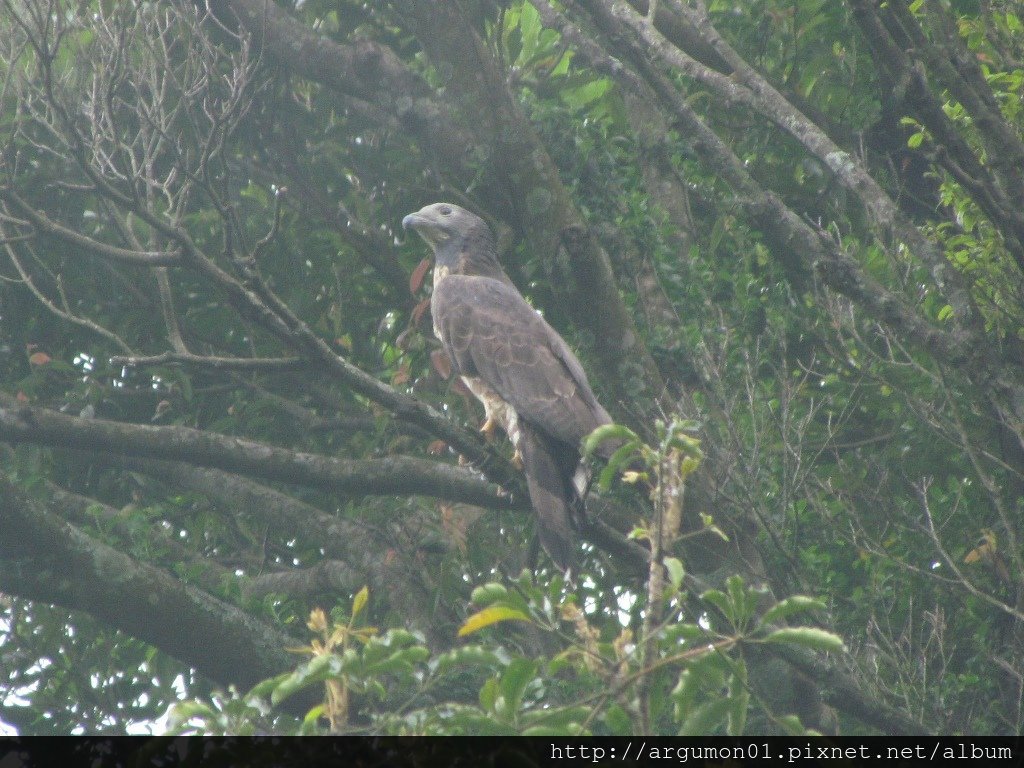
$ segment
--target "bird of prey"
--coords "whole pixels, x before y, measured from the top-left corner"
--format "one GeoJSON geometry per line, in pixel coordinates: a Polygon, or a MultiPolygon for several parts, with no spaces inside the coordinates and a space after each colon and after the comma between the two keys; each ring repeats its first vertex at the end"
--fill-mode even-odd
{"type": "Polygon", "coordinates": [[[434,203],[403,218],[403,228],[413,228],[432,248],[435,262],[431,307],[434,331],[451,360],[452,369],[483,404],[486,413],[482,430],[489,438],[498,425],[506,432],[515,449],[514,461],[524,469],[541,545],[561,569],[571,570],[579,553],[575,532],[585,513],[584,500],[589,478],[579,450],[582,439],[611,419],[594,395],[581,364],[562,337],[529,305],[500,266],[491,229],[479,216],[451,203],[434,203]]]}

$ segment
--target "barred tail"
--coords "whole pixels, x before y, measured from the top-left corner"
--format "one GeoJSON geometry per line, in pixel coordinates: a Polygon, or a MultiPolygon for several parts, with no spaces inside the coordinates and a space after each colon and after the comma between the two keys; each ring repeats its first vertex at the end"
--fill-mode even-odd
{"type": "Polygon", "coordinates": [[[521,438],[518,446],[523,459],[529,493],[536,516],[538,533],[541,545],[558,567],[566,571],[573,570],[579,557],[579,544],[576,534],[576,522],[584,513],[583,499],[576,486],[579,481],[576,476],[579,465],[579,455],[577,451],[541,434],[530,425],[520,421],[521,438]]]}

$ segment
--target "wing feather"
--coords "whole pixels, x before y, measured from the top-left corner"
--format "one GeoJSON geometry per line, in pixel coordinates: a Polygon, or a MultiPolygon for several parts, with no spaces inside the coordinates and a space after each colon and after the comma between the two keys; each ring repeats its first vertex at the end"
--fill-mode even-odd
{"type": "Polygon", "coordinates": [[[581,365],[562,338],[538,315],[513,286],[491,278],[466,275],[450,275],[436,285],[432,300],[432,312],[436,329],[458,373],[479,377],[516,410],[520,417],[544,434],[575,446],[596,427],[611,420],[596,400],[581,365]]]}

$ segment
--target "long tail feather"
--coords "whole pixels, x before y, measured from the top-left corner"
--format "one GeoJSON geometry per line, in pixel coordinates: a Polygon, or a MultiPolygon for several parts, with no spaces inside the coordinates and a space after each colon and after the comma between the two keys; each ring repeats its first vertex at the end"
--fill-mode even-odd
{"type": "Polygon", "coordinates": [[[573,569],[578,560],[579,548],[574,522],[583,512],[583,502],[575,487],[574,478],[579,460],[579,454],[553,442],[528,425],[520,424],[521,436],[519,444],[532,505],[536,514],[538,534],[543,548],[561,569],[568,571],[573,569]]]}

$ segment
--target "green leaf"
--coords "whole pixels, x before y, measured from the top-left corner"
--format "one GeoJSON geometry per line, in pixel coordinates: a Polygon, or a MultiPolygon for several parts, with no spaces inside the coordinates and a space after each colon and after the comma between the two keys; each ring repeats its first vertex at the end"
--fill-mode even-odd
{"type": "Polygon", "coordinates": [[[732,699],[726,698],[719,698],[700,705],[684,721],[679,731],[679,736],[706,736],[724,727],[733,705],[732,699]]]}
{"type": "Polygon", "coordinates": [[[765,642],[786,643],[797,645],[817,650],[841,653],[844,649],[843,641],[838,635],[821,629],[810,627],[788,627],[776,630],[765,638],[765,642]]]}
{"type": "Polygon", "coordinates": [[[560,729],[563,733],[572,730],[574,725],[577,730],[581,729],[581,724],[589,718],[592,712],[591,708],[587,706],[568,706],[556,708],[530,711],[524,713],[521,718],[522,725],[527,728],[534,727],[560,729]]]}
{"type": "Polygon", "coordinates": [[[735,621],[733,606],[728,595],[721,591],[713,589],[707,591],[700,596],[702,600],[710,603],[716,607],[731,621],[735,621]]]}
{"type": "Polygon", "coordinates": [[[476,587],[471,594],[470,601],[475,604],[480,605],[487,605],[502,600],[508,596],[508,589],[503,585],[496,582],[492,582],[476,587]]]}
{"type": "Polygon", "coordinates": [[[590,82],[580,87],[572,89],[566,89],[560,92],[560,96],[563,102],[572,110],[579,110],[584,108],[601,98],[611,88],[611,81],[606,78],[602,78],[590,82]]]}
{"type": "Polygon", "coordinates": [[[732,702],[727,720],[727,733],[731,736],[737,736],[742,735],[744,729],[751,696],[747,686],[747,667],[741,658],[735,663],[734,672],[729,683],[729,697],[732,702]]]}
{"type": "Polygon", "coordinates": [[[708,632],[696,624],[688,623],[681,623],[668,626],[662,634],[662,639],[664,643],[669,645],[689,641],[702,642],[707,640],[708,636],[708,632]]]}
{"type": "Polygon", "coordinates": [[[536,676],[538,665],[537,661],[521,658],[517,658],[512,661],[500,678],[499,689],[501,696],[505,701],[511,715],[518,709],[527,686],[536,676]]]}
{"type": "Polygon", "coordinates": [[[535,54],[541,30],[541,20],[538,12],[530,3],[526,2],[522,4],[519,23],[522,46],[518,59],[520,63],[530,60],[535,54]]]}
{"type": "Polygon", "coordinates": [[[479,701],[482,708],[488,711],[493,711],[498,697],[498,690],[499,678],[493,677],[484,682],[479,693],[479,701]]]}
{"type": "Polygon", "coordinates": [[[354,622],[355,619],[364,608],[368,601],[369,594],[367,586],[364,586],[355,596],[353,600],[351,618],[354,622]]]}
{"type": "Polygon", "coordinates": [[[276,705],[300,690],[311,685],[322,682],[340,673],[341,669],[341,658],[333,654],[325,654],[315,657],[295,670],[274,689],[271,695],[271,702],[276,705]]]}
{"type": "Polygon", "coordinates": [[[485,715],[463,712],[451,718],[450,723],[452,729],[461,729],[465,735],[482,736],[515,736],[520,734],[515,728],[485,715]]]}
{"type": "Polygon", "coordinates": [[[398,678],[412,675],[414,671],[413,667],[409,663],[404,660],[392,657],[367,666],[359,671],[361,676],[373,676],[392,675],[398,678]]]}
{"type": "Polygon", "coordinates": [[[619,447],[610,457],[606,466],[602,471],[599,478],[599,485],[602,490],[608,490],[611,486],[612,481],[621,469],[628,467],[630,461],[637,452],[636,447],[636,441],[631,440],[619,447]]]}
{"type": "Polygon", "coordinates": [[[472,645],[452,650],[437,657],[436,666],[437,673],[444,673],[454,668],[461,667],[471,668],[480,667],[491,669],[495,668],[499,665],[500,661],[496,653],[482,646],[476,645],[472,645]]]}
{"type": "Polygon", "coordinates": [[[719,691],[724,686],[727,675],[731,673],[727,660],[717,653],[709,652],[690,662],[688,666],[680,675],[677,684],[670,695],[674,705],[675,719],[682,722],[693,709],[702,690],[719,691]]]}
{"type": "Polygon", "coordinates": [[[583,441],[583,451],[586,456],[592,456],[600,445],[607,441],[615,439],[628,440],[639,440],[634,432],[627,427],[614,423],[600,426],[589,434],[583,441]]]}
{"type": "Polygon", "coordinates": [[[312,735],[318,732],[318,721],[324,714],[325,708],[323,704],[318,704],[309,710],[305,716],[300,726],[300,735],[312,735]]]}
{"type": "Polygon", "coordinates": [[[187,701],[173,705],[170,710],[169,717],[170,722],[178,725],[183,724],[194,717],[209,718],[216,717],[216,712],[210,706],[198,701],[187,701]]]}
{"type": "Polygon", "coordinates": [[[736,614],[734,620],[738,622],[744,621],[749,616],[749,602],[742,577],[738,575],[733,575],[728,578],[726,583],[734,613],[736,614]]]}
{"type": "Polygon", "coordinates": [[[573,723],[566,726],[557,727],[553,726],[536,726],[524,729],[520,734],[524,736],[551,737],[570,735],[586,735],[580,723],[573,723]]]}
{"type": "Polygon", "coordinates": [[[818,599],[801,595],[794,595],[775,604],[762,615],[760,620],[763,625],[771,624],[789,616],[802,612],[827,609],[825,603],[818,599]]]}
{"type": "Polygon", "coordinates": [[[458,636],[462,637],[473,633],[498,622],[510,620],[516,620],[531,622],[530,617],[521,611],[505,606],[491,606],[471,615],[458,630],[458,636]]]}
{"type": "Polygon", "coordinates": [[[677,448],[686,454],[696,457],[702,457],[701,440],[681,432],[674,432],[668,442],[669,446],[677,448]]]}
{"type": "Polygon", "coordinates": [[[790,714],[778,718],[777,722],[782,725],[787,735],[798,736],[806,734],[806,730],[797,715],[790,714]]]}
{"type": "Polygon", "coordinates": [[[550,75],[552,77],[564,76],[568,73],[569,67],[573,52],[570,50],[566,50],[557,65],[551,70],[550,75]]]}
{"type": "Polygon", "coordinates": [[[246,694],[246,698],[254,697],[256,698],[265,699],[270,696],[277,687],[287,678],[293,673],[286,672],[274,677],[264,680],[257,684],[246,694]]]}
{"type": "Polygon", "coordinates": [[[663,563],[668,573],[670,582],[675,589],[679,590],[683,580],[685,572],[682,562],[678,558],[670,557],[663,558],[663,563]]]}
{"type": "Polygon", "coordinates": [[[389,630],[377,640],[388,647],[400,647],[407,646],[420,640],[420,638],[415,634],[405,629],[398,628],[389,630]]]}
{"type": "Polygon", "coordinates": [[[633,734],[634,729],[632,720],[626,711],[618,704],[613,704],[605,710],[602,719],[611,735],[625,736],[633,734]]]}

